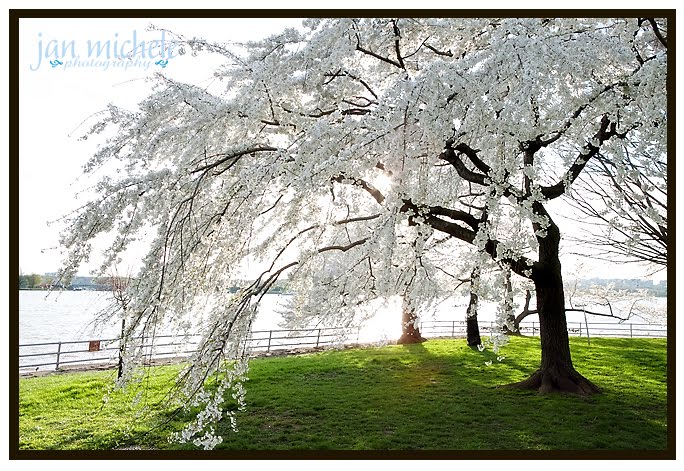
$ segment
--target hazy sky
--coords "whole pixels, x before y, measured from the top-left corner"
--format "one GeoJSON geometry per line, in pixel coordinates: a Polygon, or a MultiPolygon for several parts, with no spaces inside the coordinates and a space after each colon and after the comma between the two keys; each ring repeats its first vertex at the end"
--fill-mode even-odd
{"type": "Polygon", "coordinates": [[[111,102],[131,109],[150,91],[149,77],[160,71],[176,79],[207,85],[211,84],[213,69],[224,61],[204,55],[199,59],[186,55],[172,58],[164,69],[153,60],[140,59],[125,69],[108,65],[103,59],[96,62],[84,59],[97,40],[103,45],[109,40],[112,50],[115,43],[119,49],[146,42],[168,40],[168,35],[147,28],[151,24],[191,38],[195,36],[225,42],[258,39],[288,26],[298,26],[302,20],[290,19],[21,19],[20,24],[20,189],[19,195],[20,215],[20,268],[24,273],[56,271],[61,260],[56,249],[61,224],[50,224],[79,206],[75,194],[85,188],[87,182],[79,178],[81,168],[96,148],[97,140],[79,141],[80,137],[95,123],[98,114],[111,102]],[[55,55],[63,57],[54,68],[49,62],[55,55]],[[79,64],[73,55],[83,58],[79,64]]]}
{"type": "MultiPolygon", "coordinates": [[[[87,57],[89,46],[96,41],[128,46],[134,42],[162,40],[161,31],[147,31],[149,23],[189,37],[196,36],[223,42],[257,39],[288,26],[297,26],[301,20],[290,19],[21,19],[20,24],[20,188],[19,196],[20,214],[20,268],[24,273],[56,271],[61,260],[57,248],[60,223],[49,225],[77,207],[76,192],[85,188],[86,182],[79,178],[81,167],[95,150],[97,142],[78,140],[94,123],[98,113],[111,103],[132,108],[149,92],[149,84],[145,79],[162,70],[173,78],[205,85],[211,85],[213,68],[223,61],[203,55],[196,59],[188,55],[172,58],[164,69],[154,63],[157,58],[147,61],[141,60],[125,69],[87,60],[75,65],[72,55],[87,57]],[[62,59],[54,67],[49,63],[56,53],[62,59]]],[[[587,269],[586,276],[613,277],[638,277],[643,275],[626,266],[618,270],[603,263],[584,260],[587,269]]],[[[571,269],[574,262],[567,256],[563,262],[565,269],[571,269]]],[[[96,264],[81,269],[84,275],[96,264]]],[[[657,278],[665,278],[664,271],[657,278]]]]}

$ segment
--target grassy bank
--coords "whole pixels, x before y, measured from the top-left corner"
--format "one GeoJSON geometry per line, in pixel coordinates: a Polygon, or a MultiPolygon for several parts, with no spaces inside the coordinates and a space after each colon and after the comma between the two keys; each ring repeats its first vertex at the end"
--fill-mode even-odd
{"type": "MultiPolygon", "coordinates": [[[[576,368],[603,389],[603,394],[586,399],[561,395],[542,396],[529,392],[494,388],[498,385],[524,379],[539,363],[539,340],[535,338],[514,338],[504,350],[505,359],[500,363],[492,353],[469,349],[464,340],[434,340],[417,345],[334,351],[291,357],[267,358],[252,360],[247,388],[247,410],[238,416],[239,434],[223,428],[224,442],[218,449],[440,449],[465,450],[512,449],[532,450],[575,449],[664,449],[666,445],[666,341],[662,339],[592,339],[590,347],[584,339],[570,339],[576,368]]],[[[167,442],[168,434],[180,428],[188,416],[173,416],[174,408],[158,406],[179,366],[155,367],[146,380],[146,392],[131,405],[131,394],[114,393],[103,403],[103,394],[112,382],[114,372],[69,373],[20,380],[20,449],[110,449],[133,445],[145,448],[192,448],[167,442]]]]}

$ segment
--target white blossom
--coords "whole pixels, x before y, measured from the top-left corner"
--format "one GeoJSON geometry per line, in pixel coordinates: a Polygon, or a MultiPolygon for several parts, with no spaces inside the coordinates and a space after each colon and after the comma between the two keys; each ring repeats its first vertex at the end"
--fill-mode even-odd
{"type": "MultiPolygon", "coordinates": [[[[184,44],[193,54],[221,54],[230,62],[215,73],[226,87],[220,95],[158,75],[155,90],[133,113],[112,105],[87,136],[109,136],[84,168],[89,175],[107,174],[97,185],[97,196],[65,220],[63,276],[70,276],[91,256],[93,239],[102,234],[118,234],[104,253],[103,271],[115,264],[134,240],[152,237],[139,274],[128,288],[131,301],[126,319],[127,363],[134,365],[145,356],[137,337],[154,338],[158,326],[187,331],[191,317],[203,332],[198,350],[179,377],[180,402],[201,409],[194,420],[174,438],[208,449],[220,444],[217,424],[227,420],[234,429],[238,413],[244,406],[248,351],[246,341],[261,298],[276,280],[286,280],[295,293],[288,322],[305,324],[317,317],[323,325],[352,325],[393,296],[402,296],[419,312],[454,293],[457,280],[479,265],[497,282],[477,288],[483,296],[499,294],[498,324],[503,327],[512,308],[512,292],[504,295],[501,266],[511,267],[516,276],[533,278],[539,245],[555,227],[538,206],[576,186],[571,168],[600,146],[608,152],[619,131],[639,142],[644,155],[649,148],[664,150],[666,50],[650,28],[636,19],[513,18],[491,19],[307,19],[304,31],[291,30],[243,46],[241,54],[195,38],[184,44]],[[248,260],[261,267],[255,281],[230,294],[248,260]],[[609,131],[620,110],[619,130],[609,131]]],[[[506,337],[495,332],[489,340],[496,353],[506,337]]],[[[134,377],[132,365],[125,378],[134,377]]]]}

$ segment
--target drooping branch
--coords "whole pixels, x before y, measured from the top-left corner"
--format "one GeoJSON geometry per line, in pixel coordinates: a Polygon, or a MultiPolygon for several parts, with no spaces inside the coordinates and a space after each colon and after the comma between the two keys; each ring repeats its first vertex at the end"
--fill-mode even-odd
{"type": "MultiPolygon", "coordinates": [[[[627,158],[627,166],[633,172],[628,172],[623,184],[619,184],[612,170],[608,168],[607,160],[599,158],[599,162],[603,170],[603,174],[610,180],[612,187],[624,198],[626,203],[636,211],[624,212],[620,215],[630,220],[639,228],[638,232],[659,243],[665,253],[667,248],[667,222],[665,217],[662,221],[654,221],[648,216],[649,210],[654,211],[660,210],[667,214],[667,204],[666,193],[651,184],[652,190],[641,180],[646,178],[641,175],[635,165],[627,158]],[[662,192],[663,202],[654,196],[658,191],[662,192]],[[654,208],[655,204],[659,209],[654,208]]],[[[615,168],[615,164],[611,163],[611,167],[615,168]]]]}

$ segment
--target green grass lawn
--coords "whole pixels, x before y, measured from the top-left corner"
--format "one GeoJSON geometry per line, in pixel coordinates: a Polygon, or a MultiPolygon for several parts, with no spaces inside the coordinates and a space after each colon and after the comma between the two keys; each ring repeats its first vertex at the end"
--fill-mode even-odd
{"type": "MultiPolygon", "coordinates": [[[[247,409],[238,415],[239,433],[232,432],[227,425],[221,430],[225,440],[217,449],[327,449],[362,450],[417,449],[442,450],[662,450],[666,448],[667,416],[666,339],[592,339],[589,347],[585,339],[571,338],[571,347],[576,368],[604,390],[602,394],[588,398],[555,394],[541,396],[533,392],[495,388],[502,384],[522,380],[537,368],[539,361],[539,338],[513,338],[501,353],[506,358],[500,363],[492,352],[468,349],[465,340],[433,340],[417,345],[332,351],[296,356],[252,360],[247,386],[247,409]]],[[[129,445],[162,449],[192,449],[167,441],[170,433],[180,429],[189,416],[173,414],[175,408],[159,405],[179,366],[151,368],[144,394],[136,398],[116,392],[104,403],[103,396],[113,381],[114,371],[61,374],[20,380],[20,449],[112,449],[129,445]]]]}

